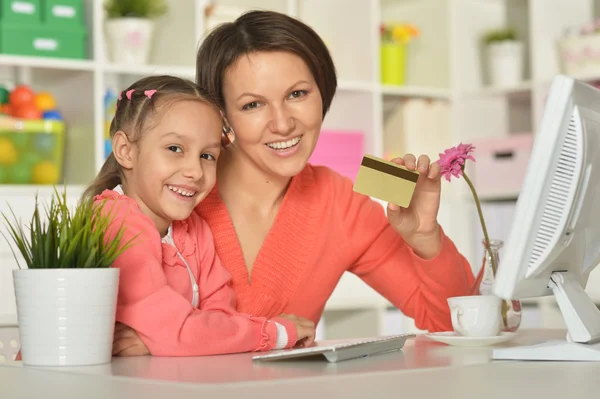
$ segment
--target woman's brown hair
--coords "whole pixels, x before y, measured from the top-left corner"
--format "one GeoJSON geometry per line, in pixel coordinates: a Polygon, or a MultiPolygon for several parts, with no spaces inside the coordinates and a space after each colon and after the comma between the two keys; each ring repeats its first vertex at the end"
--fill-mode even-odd
{"type": "MultiPolygon", "coordinates": [[[[143,77],[121,92],[117,104],[115,115],[110,126],[110,138],[112,139],[117,131],[123,131],[131,142],[139,141],[144,131],[148,130],[168,107],[176,102],[183,101],[200,101],[212,105],[218,113],[217,104],[206,92],[190,80],[166,75],[143,77]]],[[[122,176],[121,167],[112,152],[105,161],[100,171],[92,183],[87,187],[82,196],[83,200],[90,199],[107,189],[112,189],[122,182],[122,176]]]]}
{"type": "Polygon", "coordinates": [[[337,79],[335,67],[331,56],[324,42],[312,28],[300,21],[284,14],[271,11],[250,11],[242,15],[233,22],[220,25],[210,32],[201,45],[197,53],[196,68],[196,80],[199,85],[205,88],[213,97],[217,99],[221,108],[225,110],[225,100],[223,94],[223,81],[225,72],[241,55],[262,51],[286,51],[294,54],[303,59],[311,72],[321,93],[323,104],[323,119],[329,109],[337,87],[337,79]]]}

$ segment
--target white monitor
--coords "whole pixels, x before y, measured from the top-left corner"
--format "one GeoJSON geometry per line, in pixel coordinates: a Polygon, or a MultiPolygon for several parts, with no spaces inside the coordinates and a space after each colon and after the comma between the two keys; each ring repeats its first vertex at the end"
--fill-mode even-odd
{"type": "Polygon", "coordinates": [[[590,273],[600,261],[600,90],[570,77],[557,75],[552,82],[539,130],[536,135],[524,182],[516,206],[513,223],[499,267],[493,289],[494,294],[505,299],[518,299],[554,295],[568,330],[565,340],[550,342],[535,346],[494,349],[493,359],[600,361],[600,311],[584,290],[590,273]]]}

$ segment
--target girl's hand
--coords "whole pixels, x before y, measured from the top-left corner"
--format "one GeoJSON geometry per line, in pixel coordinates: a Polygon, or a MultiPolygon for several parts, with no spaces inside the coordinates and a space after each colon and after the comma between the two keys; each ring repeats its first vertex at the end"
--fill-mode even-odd
{"type": "Polygon", "coordinates": [[[115,326],[115,329],[113,341],[113,347],[112,352],[113,356],[138,356],[149,355],[150,351],[140,338],[135,330],[121,323],[117,322],[115,326]]]}
{"type": "Polygon", "coordinates": [[[298,316],[286,314],[281,314],[280,317],[285,318],[293,322],[296,328],[298,338],[297,339],[296,346],[309,347],[314,343],[316,331],[314,322],[304,318],[298,316]]]}
{"type": "Polygon", "coordinates": [[[440,227],[437,221],[437,216],[440,204],[441,190],[441,182],[440,167],[437,162],[431,163],[428,156],[422,154],[417,160],[413,154],[407,154],[402,158],[396,158],[391,161],[406,167],[410,170],[416,170],[420,173],[411,202],[408,208],[403,208],[395,204],[388,203],[387,217],[390,223],[417,255],[425,259],[431,259],[437,255],[441,247],[441,236],[440,227]]]}

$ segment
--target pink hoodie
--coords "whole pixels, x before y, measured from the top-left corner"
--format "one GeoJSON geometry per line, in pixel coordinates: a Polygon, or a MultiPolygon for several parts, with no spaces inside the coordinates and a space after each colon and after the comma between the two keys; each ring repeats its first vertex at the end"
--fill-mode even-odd
{"type": "Polygon", "coordinates": [[[153,222],[144,215],[134,200],[120,193],[119,187],[114,190],[107,190],[94,198],[95,202],[106,201],[104,211],[113,212],[114,220],[108,236],[114,238],[117,228],[123,224],[125,228],[122,244],[136,236],[134,245],[117,258],[113,266],[120,268],[120,279],[116,320],[135,329],[152,354],[162,356],[192,356],[268,350],[294,346],[297,339],[296,329],[291,321],[278,317],[271,319],[250,316],[236,312],[236,298],[230,285],[231,276],[221,263],[215,251],[212,233],[206,222],[194,212],[187,220],[174,222],[165,238],[161,238],[153,222]]]}

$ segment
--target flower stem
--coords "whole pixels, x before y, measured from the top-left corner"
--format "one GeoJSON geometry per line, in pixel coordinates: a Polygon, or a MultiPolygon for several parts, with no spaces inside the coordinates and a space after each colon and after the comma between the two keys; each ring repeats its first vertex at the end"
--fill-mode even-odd
{"type": "Polygon", "coordinates": [[[496,260],[491,248],[491,245],[486,225],[484,219],[479,199],[473,184],[464,171],[463,172],[463,177],[467,183],[473,195],[483,232],[485,243],[486,249],[490,257],[494,278],[496,275],[497,267],[496,260]]]}
{"type": "MultiPolygon", "coordinates": [[[[490,258],[494,278],[496,277],[497,267],[496,262],[496,258],[492,250],[490,241],[483,215],[480,202],[477,194],[473,184],[463,170],[463,177],[467,183],[473,195],[476,205],[477,209],[483,232],[485,242],[485,246],[490,258]]],[[[508,327],[508,322],[507,317],[508,307],[506,301],[502,300],[502,306],[501,311],[503,323],[504,327],[508,327]]]]}

